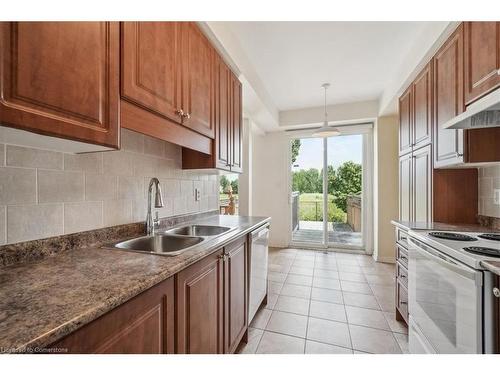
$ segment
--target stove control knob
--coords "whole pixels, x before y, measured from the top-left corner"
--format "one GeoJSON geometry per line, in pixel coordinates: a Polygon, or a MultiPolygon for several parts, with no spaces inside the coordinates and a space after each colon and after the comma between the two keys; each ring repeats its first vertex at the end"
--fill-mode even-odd
{"type": "Polygon", "coordinates": [[[494,287],[493,289],[493,293],[495,297],[499,298],[500,296],[500,289],[498,287],[494,287]]]}

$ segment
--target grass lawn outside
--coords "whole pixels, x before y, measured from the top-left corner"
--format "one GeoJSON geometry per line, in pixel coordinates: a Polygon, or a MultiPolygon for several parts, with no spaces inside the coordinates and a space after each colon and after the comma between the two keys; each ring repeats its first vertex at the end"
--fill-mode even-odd
{"type": "MultiPolygon", "coordinates": [[[[299,197],[299,221],[323,221],[323,193],[302,193],[299,197]]],[[[328,194],[328,222],[346,222],[347,214],[335,205],[333,201],[333,195],[328,194]]]]}

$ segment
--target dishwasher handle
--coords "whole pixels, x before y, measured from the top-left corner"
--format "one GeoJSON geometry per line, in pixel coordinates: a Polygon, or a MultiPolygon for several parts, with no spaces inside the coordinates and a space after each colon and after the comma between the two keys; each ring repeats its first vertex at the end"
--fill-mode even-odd
{"type": "Polygon", "coordinates": [[[269,225],[268,225],[264,227],[264,228],[256,230],[257,231],[252,232],[252,240],[254,239],[263,237],[269,233],[269,225]]]}

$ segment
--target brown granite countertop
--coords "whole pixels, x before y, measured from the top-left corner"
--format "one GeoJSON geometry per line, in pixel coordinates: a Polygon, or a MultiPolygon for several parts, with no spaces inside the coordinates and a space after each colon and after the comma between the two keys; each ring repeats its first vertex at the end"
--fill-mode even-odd
{"type": "Polygon", "coordinates": [[[207,240],[178,256],[170,257],[98,248],[75,249],[33,262],[7,266],[0,269],[0,352],[25,351],[26,348],[45,347],[171,276],[236,238],[249,232],[270,221],[268,217],[221,216],[216,215],[194,221],[201,224],[233,226],[237,229],[211,240],[207,240]]]}
{"type": "Polygon", "coordinates": [[[481,261],[481,265],[487,270],[500,276],[500,261],[493,261],[487,260],[489,261],[481,261]]]}
{"type": "Polygon", "coordinates": [[[410,221],[392,220],[391,223],[396,226],[402,229],[407,230],[429,230],[446,231],[469,232],[498,232],[498,230],[476,224],[451,224],[436,222],[416,222],[410,221]]]}

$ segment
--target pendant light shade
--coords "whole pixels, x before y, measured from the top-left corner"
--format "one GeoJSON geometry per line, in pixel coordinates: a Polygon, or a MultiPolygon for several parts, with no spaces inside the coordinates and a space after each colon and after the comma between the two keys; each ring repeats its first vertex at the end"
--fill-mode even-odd
{"type": "Polygon", "coordinates": [[[338,128],[332,127],[328,125],[328,116],[327,111],[326,96],[326,92],[330,85],[329,83],[325,83],[321,86],[323,87],[325,92],[324,95],[324,113],[325,117],[324,121],[323,126],[313,132],[313,136],[316,137],[326,137],[337,136],[341,134],[340,130],[338,128]]]}

